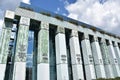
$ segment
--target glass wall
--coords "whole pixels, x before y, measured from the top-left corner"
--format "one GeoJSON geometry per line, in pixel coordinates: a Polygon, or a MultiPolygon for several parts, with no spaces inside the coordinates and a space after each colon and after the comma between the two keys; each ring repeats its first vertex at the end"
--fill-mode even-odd
{"type": "Polygon", "coordinates": [[[32,80],[32,72],[33,58],[33,52],[34,48],[33,50],[34,44],[34,31],[30,30],[28,36],[28,48],[26,62],[26,80],[32,80]]]}
{"type": "Polygon", "coordinates": [[[55,46],[55,29],[51,28],[50,27],[49,34],[49,52],[50,50],[49,54],[50,53],[49,57],[50,61],[50,80],[57,80],[57,76],[56,63],[56,59],[55,46]]]}

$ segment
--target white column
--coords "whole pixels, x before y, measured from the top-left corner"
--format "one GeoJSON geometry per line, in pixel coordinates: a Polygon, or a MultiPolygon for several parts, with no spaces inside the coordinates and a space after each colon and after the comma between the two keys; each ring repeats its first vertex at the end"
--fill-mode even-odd
{"type": "Polygon", "coordinates": [[[57,27],[57,30],[55,38],[56,54],[56,59],[57,73],[57,80],[69,80],[68,73],[68,67],[67,58],[66,45],[65,35],[65,31],[64,28],[60,27],[57,27]]]}
{"type": "MultiPolygon", "coordinates": [[[[114,47],[114,51],[115,49],[116,56],[118,60],[119,67],[120,69],[120,52],[117,42],[115,42],[114,47]]],[[[119,75],[119,77],[120,77],[120,76],[119,75]]]]}
{"type": "Polygon", "coordinates": [[[106,76],[104,66],[101,52],[100,47],[98,42],[98,38],[95,36],[94,35],[93,40],[91,44],[93,55],[95,64],[96,74],[97,78],[106,78],[106,76]]]}
{"type": "Polygon", "coordinates": [[[90,43],[88,34],[85,33],[82,41],[81,42],[83,54],[84,63],[85,67],[86,78],[87,80],[96,79],[95,69],[94,66],[93,55],[92,55],[90,43]]]}
{"type": "Polygon", "coordinates": [[[83,69],[82,63],[83,65],[81,57],[80,47],[79,44],[80,46],[78,36],[78,32],[74,30],[72,30],[70,40],[70,51],[71,55],[72,67],[73,76],[73,80],[84,80],[83,69]]]}
{"type": "Polygon", "coordinates": [[[15,12],[10,11],[6,11],[5,16],[4,22],[2,28],[1,42],[0,49],[0,80],[4,80],[6,67],[7,59],[8,55],[9,51],[8,53],[9,44],[11,33],[11,29],[13,25],[14,13],[15,12]]]}
{"type": "MultiPolygon", "coordinates": [[[[2,63],[2,57],[3,57],[3,53],[5,48],[4,48],[4,45],[5,45],[6,39],[5,39],[7,35],[7,32],[6,31],[7,31],[7,28],[4,28],[2,29],[2,34],[1,34],[1,37],[2,39],[1,39],[1,46],[0,46],[0,63],[2,63]]],[[[9,46],[9,43],[8,43],[8,46],[9,46]]],[[[10,37],[9,38],[10,39],[10,37]]],[[[9,41],[8,42],[9,42],[9,41]]],[[[8,54],[8,53],[7,54],[8,54]]]]}
{"type": "Polygon", "coordinates": [[[20,18],[19,29],[17,38],[16,51],[15,58],[14,69],[13,76],[13,80],[25,80],[26,74],[26,57],[27,53],[28,41],[28,35],[29,27],[30,19],[26,17],[22,17],[20,18]]]}
{"type": "Polygon", "coordinates": [[[8,55],[9,51],[8,53],[9,49],[8,51],[10,38],[11,30],[6,28],[7,29],[3,29],[3,33],[4,33],[2,36],[3,40],[2,41],[0,55],[0,80],[4,80],[6,68],[7,59],[8,55]]]}
{"type": "Polygon", "coordinates": [[[109,40],[109,45],[108,46],[110,58],[110,62],[112,63],[113,73],[114,73],[114,77],[119,77],[120,75],[120,68],[119,70],[118,60],[115,54],[112,42],[113,41],[109,40]]]}
{"type": "Polygon", "coordinates": [[[38,32],[38,48],[37,63],[37,80],[50,80],[50,76],[49,65],[49,24],[45,22],[41,22],[39,34],[38,32]]]}
{"type": "Polygon", "coordinates": [[[108,48],[106,44],[105,39],[101,39],[100,44],[102,54],[103,58],[104,65],[106,74],[107,79],[108,78],[114,78],[114,76],[112,68],[109,57],[109,53],[108,48]]]}

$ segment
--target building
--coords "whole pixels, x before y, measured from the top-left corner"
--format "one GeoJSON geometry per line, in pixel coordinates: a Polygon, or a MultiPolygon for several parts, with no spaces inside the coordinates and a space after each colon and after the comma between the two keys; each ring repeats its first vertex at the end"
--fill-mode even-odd
{"type": "Polygon", "coordinates": [[[120,77],[120,37],[95,27],[66,17],[37,8],[27,4],[21,3],[21,5],[17,8],[16,8],[15,12],[7,10],[5,14],[4,23],[2,29],[0,48],[0,80],[95,80],[98,78],[111,78],[120,77]],[[28,44],[29,31],[32,31],[32,38],[33,44],[28,44]],[[32,50],[31,48],[32,53],[28,55],[28,46],[33,46],[32,50]]]}

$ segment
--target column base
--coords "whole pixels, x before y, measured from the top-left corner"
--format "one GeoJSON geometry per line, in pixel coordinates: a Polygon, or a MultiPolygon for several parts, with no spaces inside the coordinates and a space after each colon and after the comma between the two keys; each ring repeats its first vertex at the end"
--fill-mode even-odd
{"type": "Polygon", "coordinates": [[[73,72],[72,70],[73,74],[73,80],[84,80],[83,69],[82,65],[78,65],[80,64],[76,65],[72,65],[72,68],[73,72]]]}
{"type": "Polygon", "coordinates": [[[114,64],[112,65],[113,69],[114,77],[120,77],[120,70],[118,65],[116,64],[114,64]]]}
{"type": "MultiPolygon", "coordinates": [[[[118,64],[120,70],[120,63],[118,64]]],[[[118,61],[120,62],[120,60],[118,61]]]]}
{"type": "Polygon", "coordinates": [[[105,65],[105,70],[107,79],[108,78],[114,78],[113,70],[112,69],[111,65],[107,64],[109,65],[105,65]]]}
{"type": "Polygon", "coordinates": [[[68,71],[68,65],[66,64],[58,64],[57,67],[57,80],[69,80],[68,71]]]}
{"type": "Polygon", "coordinates": [[[26,76],[26,62],[15,62],[14,67],[13,80],[25,80],[26,76]]]}
{"type": "Polygon", "coordinates": [[[86,78],[86,80],[91,80],[95,79],[96,80],[95,69],[94,70],[94,65],[85,65],[86,78]]]}
{"type": "Polygon", "coordinates": [[[106,78],[105,70],[103,65],[96,65],[95,68],[96,68],[96,72],[97,78],[106,78]]]}
{"type": "Polygon", "coordinates": [[[0,80],[4,80],[6,67],[6,64],[0,64],[0,80]]]}
{"type": "Polygon", "coordinates": [[[50,80],[50,75],[49,68],[49,64],[47,63],[41,63],[37,65],[37,80],[50,80]]]}

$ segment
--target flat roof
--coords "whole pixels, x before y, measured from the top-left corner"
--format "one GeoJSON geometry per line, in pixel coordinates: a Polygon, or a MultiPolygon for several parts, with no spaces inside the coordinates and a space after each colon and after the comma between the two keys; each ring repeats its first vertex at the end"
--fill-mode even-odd
{"type": "Polygon", "coordinates": [[[102,29],[98,28],[94,26],[80,21],[67,17],[63,15],[57,14],[47,10],[43,9],[40,8],[32,5],[26,4],[22,2],[21,1],[19,8],[21,8],[31,11],[35,12],[49,16],[57,18],[61,20],[69,22],[73,24],[83,26],[83,27],[91,29],[95,31],[100,31],[98,32],[104,33],[111,36],[116,37],[120,39],[120,36],[117,35],[106,31],[102,29]]]}

